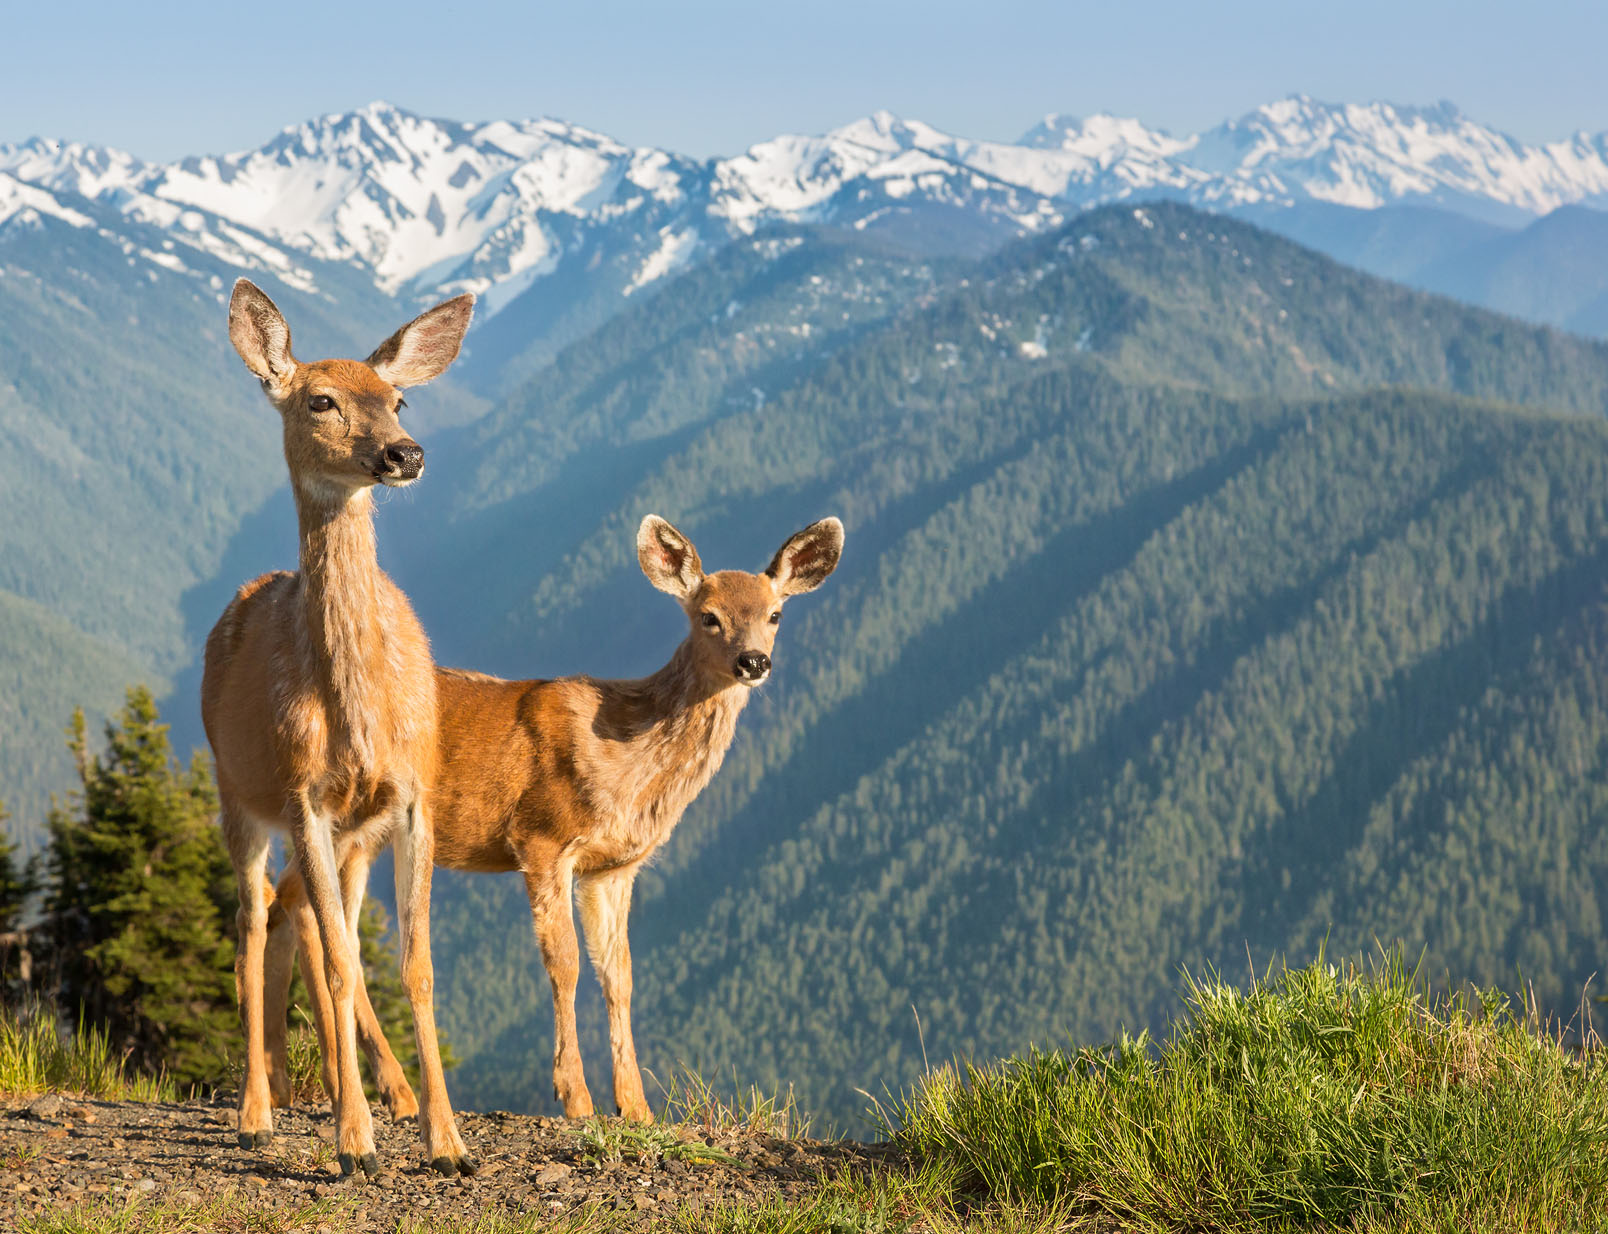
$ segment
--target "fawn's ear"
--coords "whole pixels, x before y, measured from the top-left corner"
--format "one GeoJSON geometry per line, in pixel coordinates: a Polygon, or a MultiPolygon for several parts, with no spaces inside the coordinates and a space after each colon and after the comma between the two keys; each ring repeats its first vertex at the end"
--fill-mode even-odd
{"type": "Polygon", "coordinates": [[[234,286],[229,309],[229,332],[231,341],[249,370],[259,379],[270,396],[277,397],[295,370],[296,362],[292,356],[290,333],[287,323],[275,304],[263,291],[245,278],[239,278],[234,286]]]}
{"type": "Polygon", "coordinates": [[[655,587],[684,602],[696,591],[703,577],[700,558],[692,544],[667,521],[655,515],[647,515],[639,526],[637,545],[639,562],[644,573],[655,587]]]}
{"type": "Polygon", "coordinates": [[[780,595],[784,597],[800,594],[815,589],[833,572],[839,562],[844,541],[844,530],[841,521],[833,516],[814,523],[796,533],[779,549],[765,573],[773,579],[780,595]]]}
{"type": "Polygon", "coordinates": [[[429,382],[444,372],[457,357],[464,336],[472,319],[475,297],[472,293],[466,293],[433,307],[399,329],[368,357],[367,362],[383,380],[398,388],[408,388],[429,382]]]}

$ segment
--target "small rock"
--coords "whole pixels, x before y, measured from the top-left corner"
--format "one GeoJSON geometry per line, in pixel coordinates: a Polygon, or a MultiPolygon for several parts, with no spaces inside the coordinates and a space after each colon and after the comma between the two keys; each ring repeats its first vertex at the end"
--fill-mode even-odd
{"type": "Polygon", "coordinates": [[[571,1172],[571,1167],[561,1162],[551,1162],[544,1166],[533,1175],[532,1182],[538,1186],[553,1186],[565,1180],[571,1172]]]}
{"type": "Polygon", "coordinates": [[[145,1178],[137,1181],[134,1185],[134,1189],[141,1192],[149,1192],[154,1190],[156,1186],[155,1180],[149,1178],[145,1178]]]}
{"type": "Polygon", "coordinates": [[[51,1120],[59,1117],[63,1110],[65,1105],[63,1098],[57,1094],[48,1094],[39,1098],[29,1105],[26,1112],[28,1117],[38,1120],[51,1120]]]}

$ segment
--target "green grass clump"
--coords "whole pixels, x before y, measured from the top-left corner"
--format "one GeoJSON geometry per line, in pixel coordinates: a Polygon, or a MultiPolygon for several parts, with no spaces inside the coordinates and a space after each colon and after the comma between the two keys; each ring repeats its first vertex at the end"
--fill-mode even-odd
{"type": "Polygon", "coordinates": [[[810,1119],[798,1108],[791,1085],[767,1091],[754,1083],[741,1084],[733,1072],[729,1087],[724,1087],[683,1063],[670,1073],[668,1082],[658,1084],[664,1101],[659,1116],[665,1122],[701,1125],[707,1134],[724,1133],[762,1134],[784,1139],[805,1137],[810,1129],[810,1119]]]}
{"type": "Polygon", "coordinates": [[[106,1200],[59,1207],[20,1223],[24,1234],[193,1234],[197,1231],[228,1231],[232,1234],[356,1234],[367,1227],[355,1200],[319,1201],[297,1208],[278,1210],[265,1208],[233,1191],[226,1195],[196,1203],[146,1199],[106,1200]]]}
{"type": "Polygon", "coordinates": [[[945,1067],[926,1076],[905,1109],[900,1138],[918,1162],[951,1170],[956,1184],[1008,1202],[1029,1202],[1157,1230],[1279,1230],[1342,1225],[1360,1229],[1596,1229],[1608,1189],[1608,1076],[1600,1053],[1573,1054],[1538,1031],[1498,992],[1439,998],[1394,955],[1371,967],[1319,962],[1239,990],[1214,980],[1188,982],[1189,1017],[1159,1051],[1143,1036],[1108,1047],[1042,1052],[986,1067],[945,1067]]]}
{"type": "Polygon", "coordinates": [[[108,1100],[156,1101],[177,1099],[176,1087],[167,1077],[128,1073],[125,1058],[114,1050],[106,1033],[80,1022],[71,1036],[59,1032],[55,1011],[43,1005],[20,1009],[0,1008],[0,1092],[17,1095],[61,1092],[108,1100]]]}
{"type": "Polygon", "coordinates": [[[647,1125],[594,1118],[587,1121],[574,1131],[582,1155],[597,1162],[616,1162],[628,1159],[638,1162],[655,1163],[662,1159],[697,1160],[719,1162],[730,1165],[742,1165],[738,1158],[700,1141],[683,1138],[674,1128],[660,1124],[647,1125]]]}

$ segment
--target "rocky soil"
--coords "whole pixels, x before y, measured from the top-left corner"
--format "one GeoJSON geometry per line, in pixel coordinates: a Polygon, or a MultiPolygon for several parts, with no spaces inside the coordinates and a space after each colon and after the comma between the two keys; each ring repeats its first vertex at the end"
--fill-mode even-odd
{"type": "Polygon", "coordinates": [[[459,1114],[460,1131],[481,1167],[473,1178],[444,1179],[425,1164],[415,1123],[394,1124],[376,1108],[375,1135],[384,1173],[376,1181],[341,1177],[333,1148],[333,1123],[327,1106],[275,1111],[275,1141],[265,1150],[243,1150],[237,1147],[232,1107],[207,1101],[158,1104],[47,1098],[0,1100],[0,1229],[11,1230],[45,1209],[104,1200],[117,1203],[136,1196],[200,1204],[234,1192],[258,1209],[299,1210],[320,1199],[348,1199],[357,1209],[353,1229],[394,1231],[403,1218],[459,1220],[495,1213],[555,1216],[597,1204],[637,1225],[651,1225],[654,1214],[718,1202],[797,1197],[821,1178],[849,1169],[871,1168],[886,1155],[882,1147],[845,1141],[819,1142],[678,1126],[674,1142],[652,1147],[612,1122],[590,1139],[578,1123],[498,1112],[459,1114]],[[721,1157],[709,1160],[699,1144],[718,1150],[721,1157]]]}

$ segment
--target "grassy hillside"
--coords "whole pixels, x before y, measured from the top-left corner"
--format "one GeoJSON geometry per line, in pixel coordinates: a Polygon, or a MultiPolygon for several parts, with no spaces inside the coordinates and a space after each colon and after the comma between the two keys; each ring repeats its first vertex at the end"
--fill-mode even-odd
{"type": "MultiPolygon", "coordinates": [[[[1608,433],[1597,413],[1608,385],[1604,348],[1381,283],[1250,228],[1173,207],[1102,211],[980,267],[954,272],[813,363],[797,360],[756,407],[680,392],[686,351],[645,342],[711,326],[693,283],[621,316],[607,345],[641,360],[623,413],[599,434],[638,433],[637,469],[603,492],[588,452],[507,497],[486,476],[526,465],[511,432],[562,441],[566,386],[556,385],[554,423],[533,400],[494,411],[444,487],[497,558],[466,550],[447,569],[498,580],[459,644],[449,597],[429,598],[437,557],[401,555],[443,659],[518,673],[646,671],[682,637],[682,618],[634,573],[631,530],[650,508],[692,533],[707,564],[756,567],[795,526],[837,512],[850,529],[845,563],[826,589],[791,612],[777,649],[778,676],[750,710],[728,763],[640,886],[634,924],[639,1036],[648,1066],[664,1071],[678,1059],[763,1082],[793,1081],[806,1106],[844,1121],[862,1106],[854,1087],[907,1081],[928,1052],[989,1055],[1068,1031],[1094,1038],[1159,1017],[1185,964],[1311,952],[1327,933],[1345,951],[1396,935],[1429,948],[1431,966],[1506,980],[1520,963],[1543,999],[1569,1006],[1595,967],[1607,851],[1595,841],[1593,772],[1608,734],[1601,642],[1608,433]]],[[[542,1103],[552,1030],[518,880],[445,877],[435,917],[442,1014],[464,1059],[454,1089],[479,1104],[542,1103]]],[[[748,329],[707,334],[713,364],[746,353],[748,329]]],[[[577,346],[560,364],[615,371],[577,346]]]]}

